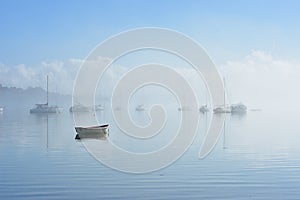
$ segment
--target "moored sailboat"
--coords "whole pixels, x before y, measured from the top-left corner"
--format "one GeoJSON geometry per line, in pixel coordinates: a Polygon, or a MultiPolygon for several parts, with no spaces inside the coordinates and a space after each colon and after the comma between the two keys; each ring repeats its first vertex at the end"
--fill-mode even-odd
{"type": "Polygon", "coordinates": [[[48,103],[48,98],[49,100],[48,95],[49,97],[48,92],[48,75],[47,77],[47,102],[43,104],[36,104],[35,108],[30,109],[30,113],[58,113],[62,112],[63,108],[59,107],[56,105],[49,106],[48,103]]]}
{"type": "Polygon", "coordinates": [[[225,79],[223,79],[224,85],[224,93],[223,95],[224,101],[223,105],[221,105],[213,109],[213,112],[216,114],[227,113],[231,113],[231,107],[227,105],[226,104],[226,98],[225,87],[226,89],[225,84],[225,79]]]}

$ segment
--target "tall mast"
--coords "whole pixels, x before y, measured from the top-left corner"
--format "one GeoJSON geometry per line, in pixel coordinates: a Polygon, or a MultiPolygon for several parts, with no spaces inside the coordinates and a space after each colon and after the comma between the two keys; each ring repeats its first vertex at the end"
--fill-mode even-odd
{"type": "Polygon", "coordinates": [[[48,74],[47,77],[47,103],[46,103],[48,106],[48,74]]]}
{"type": "Polygon", "coordinates": [[[206,91],[205,96],[205,101],[206,99],[205,103],[206,101],[206,107],[207,105],[207,94],[208,92],[206,87],[205,90],[206,88],[205,93],[206,91]]]}
{"type": "Polygon", "coordinates": [[[224,88],[224,95],[223,93],[224,97],[224,109],[226,106],[225,102],[226,104],[225,99],[226,99],[225,92],[226,87],[225,84],[225,78],[223,76],[224,88]]]}

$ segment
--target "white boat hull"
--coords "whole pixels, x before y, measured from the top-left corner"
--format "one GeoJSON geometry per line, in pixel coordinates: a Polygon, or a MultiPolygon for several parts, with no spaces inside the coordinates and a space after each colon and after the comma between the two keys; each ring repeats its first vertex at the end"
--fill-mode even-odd
{"type": "Polygon", "coordinates": [[[77,134],[75,138],[76,139],[104,139],[108,137],[109,133],[109,129],[108,125],[102,125],[102,126],[84,127],[75,127],[77,134]]]}
{"type": "Polygon", "coordinates": [[[63,108],[60,108],[55,106],[51,107],[53,106],[48,106],[50,107],[36,108],[30,109],[30,113],[61,113],[63,110],[63,108]]]}
{"type": "Polygon", "coordinates": [[[231,113],[231,109],[226,107],[219,107],[217,108],[216,108],[212,111],[216,114],[227,113],[231,113]]]}
{"type": "Polygon", "coordinates": [[[87,107],[83,106],[72,106],[71,108],[70,106],[69,112],[88,112],[91,110],[87,107]]]}

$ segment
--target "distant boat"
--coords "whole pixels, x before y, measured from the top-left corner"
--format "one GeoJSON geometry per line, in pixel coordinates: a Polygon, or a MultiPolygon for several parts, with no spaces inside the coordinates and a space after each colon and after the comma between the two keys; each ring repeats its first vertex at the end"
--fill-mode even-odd
{"type": "Polygon", "coordinates": [[[0,113],[4,112],[4,108],[2,107],[0,107],[0,113]]]}
{"type": "Polygon", "coordinates": [[[240,103],[236,103],[238,104],[233,104],[229,107],[231,107],[231,113],[234,114],[243,114],[247,112],[247,108],[244,104],[240,103]]]}
{"type": "Polygon", "coordinates": [[[63,108],[61,108],[55,105],[51,106],[48,106],[48,103],[44,103],[46,104],[36,104],[36,107],[31,109],[30,108],[30,113],[61,113],[63,110],[63,108]]]}
{"type": "Polygon", "coordinates": [[[104,139],[108,137],[109,133],[109,125],[107,124],[98,126],[82,127],[75,127],[75,129],[77,133],[75,139],[104,139]]]}
{"type": "Polygon", "coordinates": [[[99,105],[95,105],[94,108],[95,111],[103,111],[105,109],[103,105],[101,104],[97,104],[99,105]]]}
{"type": "Polygon", "coordinates": [[[213,111],[215,114],[224,113],[231,113],[231,111],[230,107],[226,106],[218,106],[220,107],[215,107],[217,108],[213,109],[213,111]]]}
{"type": "Polygon", "coordinates": [[[209,92],[206,92],[206,97],[205,95],[206,103],[207,104],[200,106],[199,110],[201,113],[205,113],[210,111],[210,107],[209,109],[208,105],[207,101],[208,103],[207,97],[207,93],[209,92]]]}
{"type": "Polygon", "coordinates": [[[224,101],[223,105],[221,105],[213,109],[213,111],[215,114],[230,113],[231,113],[231,109],[230,106],[226,105],[226,94],[225,89],[226,91],[225,83],[225,79],[223,79],[224,85],[224,93],[223,95],[224,101]]]}
{"type": "Polygon", "coordinates": [[[199,110],[201,113],[205,113],[210,111],[209,107],[207,105],[206,103],[206,105],[202,105],[199,109],[199,110]]]}
{"type": "Polygon", "coordinates": [[[136,108],[136,111],[144,111],[145,109],[144,105],[143,104],[139,104],[136,108]]]}
{"type": "Polygon", "coordinates": [[[81,104],[77,104],[75,105],[70,107],[69,112],[89,112],[90,110],[90,108],[81,104]]]}
{"type": "Polygon", "coordinates": [[[48,75],[47,77],[47,102],[44,104],[36,104],[36,107],[31,109],[30,108],[30,113],[58,113],[62,112],[63,108],[58,107],[57,105],[49,106],[48,103],[48,75]]]}

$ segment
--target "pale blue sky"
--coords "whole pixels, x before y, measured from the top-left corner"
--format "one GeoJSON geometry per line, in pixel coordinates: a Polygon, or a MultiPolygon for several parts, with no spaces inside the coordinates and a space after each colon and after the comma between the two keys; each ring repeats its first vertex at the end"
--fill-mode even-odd
{"type": "Polygon", "coordinates": [[[23,64],[37,67],[41,61],[64,60],[71,58],[83,58],[100,42],[109,36],[133,28],[147,26],[155,26],[174,29],[190,36],[203,45],[214,60],[218,63],[223,63],[228,60],[235,60],[248,54],[253,50],[261,50],[284,59],[298,59],[298,53],[300,49],[300,29],[299,25],[300,17],[300,1],[262,1],[258,0],[244,1],[185,1],[157,0],[89,1],[38,1],[30,0],[22,1],[10,0],[2,1],[0,8],[0,24],[1,28],[0,47],[0,63],[7,65],[23,64]]]}

